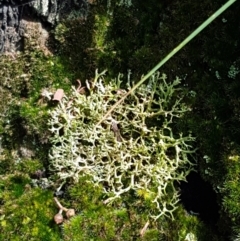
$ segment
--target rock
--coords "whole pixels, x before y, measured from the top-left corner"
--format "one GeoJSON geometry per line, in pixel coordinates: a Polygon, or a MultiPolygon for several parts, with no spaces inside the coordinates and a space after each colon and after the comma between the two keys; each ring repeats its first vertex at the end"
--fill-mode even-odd
{"type": "Polygon", "coordinates": [[[18,43],[21,37],[19,25],[19,11],[17,6],[11,0],[10,4],[9,1],[0,1],[0,49],[0,53],[7,52],[15,52],[18,47],[18,43]]]}
{"type": "Polygon", "coordinates": [[[57,0],[36,0],[30,3],[29,2],[29,7],[30,6],[36,11],[38,15],[42,17],[48,22],[53,25],[55,24],[59,17],[58,10],[57,12],[58,3],[57,5],[57,0]]]}
{"type": "MultiPolygon", "coordinates": [[[[26,36],[26,30],[24,27],[25,24],[24,21],[32,22],[30,21],[33,20],[39,23],[44,21],[53,26],[59,21],[61,14],[61,18],[69,17],[77,15],[78,16],[87,16],[89,4],[92,4],[96,1],[82,0],[67,1],[57,0],[0,0],[0,54],[5,53],[12,53],[21,50],[22,44],[21,40],[23,36],[26,36]]],[[[43,35],[48,35],[48,33],[44,33],[43,35]]]]}

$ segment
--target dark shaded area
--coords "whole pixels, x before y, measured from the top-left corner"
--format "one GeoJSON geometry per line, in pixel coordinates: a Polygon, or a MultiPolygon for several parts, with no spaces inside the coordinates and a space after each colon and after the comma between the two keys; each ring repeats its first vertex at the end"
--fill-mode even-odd
{"type": "Polygon", "coordinates": [[[219,207],[217,203],[217,196],[213,189],[212,189],[211,185],[203,180],[198,173],[193,172],[189,174],[187,178],[187,182],[182,182],[180,186],[181,190],[181,195],[180,197],[183,204],[186,209],[189,213],[195,215],[193,214],[199,215],[199,216],[205,223],[209,224],[213,227],[216,226],[219,216],[219,207]]]}

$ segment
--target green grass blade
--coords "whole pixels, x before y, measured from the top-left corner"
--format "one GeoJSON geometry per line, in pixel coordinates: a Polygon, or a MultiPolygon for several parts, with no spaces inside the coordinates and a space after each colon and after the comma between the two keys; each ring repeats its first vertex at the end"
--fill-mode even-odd
{"type": "Polygon", "coordinates": [[[112,106],[97,125],[98,125],[108,116],[109,116],[112,111],[120,104],[125,100],[125,98],[138,88],[145,81],[155,72],[162,66],[180,50],[195,37],[205,28],[214,20],[221,14],[237,0],[230,0],[226,3],[205,21],[194,31],[183,41],[174,49],[148,73],[134,86],[117,102],[112,106]]]}

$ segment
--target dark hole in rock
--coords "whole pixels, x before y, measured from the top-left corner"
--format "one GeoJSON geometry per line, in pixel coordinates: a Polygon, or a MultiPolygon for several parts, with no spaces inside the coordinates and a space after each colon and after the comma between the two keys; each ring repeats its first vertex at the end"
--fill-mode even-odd
{"type": "Polygon", "coordinates": [[[187,182],[183,182],[180,184],[181,194],[180,198],[183,205],[189,214],[198,215],[201,220],[212,227],[212,228],[216,227],[216,224],[219,218],[219,207],[217,201],[217,196],[210,184],[206,182],[202,179],[198,173],[192,172],[187,176],[187,182]]]}

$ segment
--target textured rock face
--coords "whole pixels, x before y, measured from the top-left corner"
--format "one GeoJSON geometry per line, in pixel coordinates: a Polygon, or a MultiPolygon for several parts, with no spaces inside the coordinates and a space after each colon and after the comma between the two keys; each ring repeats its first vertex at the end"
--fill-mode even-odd
{"type": "Polygon", "coordinates": [[[58,0],[36,0],[28,4],[33,8],[34,8],[38,15],[45,18],[47,22],[51,23],[52,24],[56,24],[54,23],[58,20],[57,1],[58,0]]]}
{"type": "Polygon", "coordinates": [[[30,14],[34,19],[34,20],[38,19],[37,23],[43,21],[49,23],[53,26],[56,24],[60,17],[58,16],[61,14],[63,18],[71,14],[72,10],[74,12],[73,17],[77,13],[82,16],[87,16],[88,8],[89,4],[92,4],[92,1],[86,0],[72,0],[74,1],[66,0],[0,0],[0,54],[8,52],[14,52],[21,48],[21,39],[25,32],[24,25],[22,19],[27,15],[28,20],[31,20],[30,14]]]}
{"type": "Polygon", "coordinates": [[[18,7],[14,4],[10,3],[7,2],[9,1],[0,1],[0,53],[13,51],[17,48],[17,44],[19,41],[21,37],[22,33],[22,31],[19,19],[19,11],[18,7]]]}
{"type": "Polygon", "coordinates": [[[13,52],[20,49],[22,36],[23,36],[25,31],[24,26],[22,19],[26,10],[28,11],[32,9],[36,14],[39,19],[43,19],[48,22],[54,25],[58,18],[57,7],[57,0],[37,0],[33,1],[29,0],[0,0],[0,53],[13,52]],[[28,8],[24,7],[28,6],[28,8]]]}
{"type": "Polygon", "coordinates": [[[30,2],[29,1],[29,5],[36,13],[36,14],[44,20],[53,25],[59,20],[60,16],[64,18],[69,15],[71,15],[72,10],[75,13],[72,15],[78,14],[86,17],[88,10],[89,5],[94,4],[96,0],[35,0],[30,2]]]}

